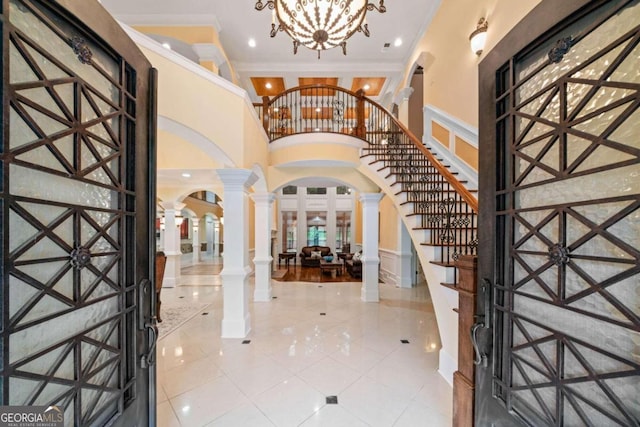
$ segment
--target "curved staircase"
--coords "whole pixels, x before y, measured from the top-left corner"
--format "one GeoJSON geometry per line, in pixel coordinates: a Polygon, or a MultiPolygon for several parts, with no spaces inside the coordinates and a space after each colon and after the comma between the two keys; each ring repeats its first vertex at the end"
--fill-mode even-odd
{"type": "Polygon", "coordinates": [[[272,141],[280,138],[302,133],[324,132],[345,134],[365,140],[368,144],[361,150],[361,164],[358,170],[378,185],[386,195],[392,199],[410,233],[426,277],[434,304],[443,347],[440,356],[441,373],[450,380],[457,366],[457,316],[458,298],[456,294],[458,277],[455,261],[462,255],[475,255],[477,250],[478,202],[473,193],[477,190],[465,188],[466,182],[456,179],[457,173],[445,164],[389,112],[360,92],[356,93],[334,86],[310,85],[291,89],[270,100],[265,97],[262,104],[257,105],[267,133],[272,141]]]}

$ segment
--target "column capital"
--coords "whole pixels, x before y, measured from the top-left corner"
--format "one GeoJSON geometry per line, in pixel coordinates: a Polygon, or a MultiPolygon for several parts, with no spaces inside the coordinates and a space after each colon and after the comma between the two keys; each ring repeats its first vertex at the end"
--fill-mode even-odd
{"type": "Polygon", "coordinates": [[[212,43],[195,43],[191,45],[193,49],[198,56],[201,61],[213,61],[217,67],[218,67],[224,63],[226,59],[218,46],[212,43]]]}
{"type": "Polygon", "coordinates": [[[408,101],[410,97],[413,93],[415,89],[409,86],[408,86],[398,91],[398,92],[394,100],[395,104],[399,105],[404,102],[408,101]]]}
{"type": "Polygon", "coordinates": [[[258,176],[250,170],[237,168],[228,168],[226,169],[217,169],[216,172],[218,176],[223,183],[225,191],[229,190],[234,191],[246,191],[258,180],[258,176]]]}
{"type": "Polygon", "coordinates": [[[166,211],[168,210],[175,211],[180,211],[187,205],[183,203],[176,201],[162,201],[164,202],[160,202],[160,206],[166,211]]]}
{"type": "Polygon", "coordinates": [[[263,192],[261,193],[254,193],[250,195],[251,199],[257,204],[270,204],[275,200],[276,196],[272,193],[263,192]]]}
{"type": "Polygon", "coordinates": [[[190,219],[192,222],[193,226],[198,226],[200,221],[200,218],[190,218],[190,219]]]}
{"type": "Polygon", "coordinates": [[[360,200],[364,206],[365,205],[373,204],[377,205],[381,200],[384,196],[384,193],[361,193],[360,196],[360,200]]]}

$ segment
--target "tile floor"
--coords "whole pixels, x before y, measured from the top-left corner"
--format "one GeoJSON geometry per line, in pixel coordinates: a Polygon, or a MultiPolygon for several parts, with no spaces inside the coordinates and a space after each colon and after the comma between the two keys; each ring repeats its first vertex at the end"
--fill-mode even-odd
{"type": "Polygon", "coordinates": [[[452,388],[437,372],[439,344],[435,319],[426,288],[400,289],[381,283],[381,302],[377,304],[360,302],[360,283],[337,283],[273,282],[273,295],[278,298],[269,303],[251,303],[252,329],[246,345],[239,339],[221,339],[222,289],[219,276],[190,274],[183,276],[183,286],[162,291],[163,303],[168,304],[181,297],[180,302],[208,303],[200,313],[158,342],[158,426],[212,426],[256,427],[263,426],[409,426],[450,426],[452,417],[452,388]],[[338,404],[326,404],[327,396],[337,396],[338,404]],[[402,339],[410,340],[410,344],[401,344],[402,339]]]}

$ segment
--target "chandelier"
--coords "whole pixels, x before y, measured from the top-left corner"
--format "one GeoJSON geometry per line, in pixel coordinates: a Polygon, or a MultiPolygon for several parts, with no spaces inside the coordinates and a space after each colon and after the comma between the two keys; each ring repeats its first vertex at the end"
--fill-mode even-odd
{"type": "Polygon", "coordinates": [[[318,51],[318,59],[321,51],[341,46],[344,55],[346,55],[346,41],[356,32],[361,32],[368,38],[370,34],[365,18],[367,11],[376,10],[381,13],[385,13],[384,0],[379,0],[379,7],[366,0],[269,0],[264,3],[260,0],[256,0],[255,9],[260,11],[266,8],[272,10],[272,20],[270,36],[274,37],[280,31],[286,32],[293,40],[294,55],[298,52],[299,45],[318,51]]]}

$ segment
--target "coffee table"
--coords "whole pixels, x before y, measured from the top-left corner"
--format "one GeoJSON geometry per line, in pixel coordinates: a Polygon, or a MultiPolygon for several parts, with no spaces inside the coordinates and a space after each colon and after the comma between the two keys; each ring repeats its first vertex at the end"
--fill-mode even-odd
{"type": "Polygon", "coordinates": [[[344,265],[343,261],[339,259],[337,260],[327,261],[321,258],[319,267],[320,271],[320,281],[324,280],[323,279],[323,273],[326,271],[335,272],[336,275],[343,274],[344,265]]]}

